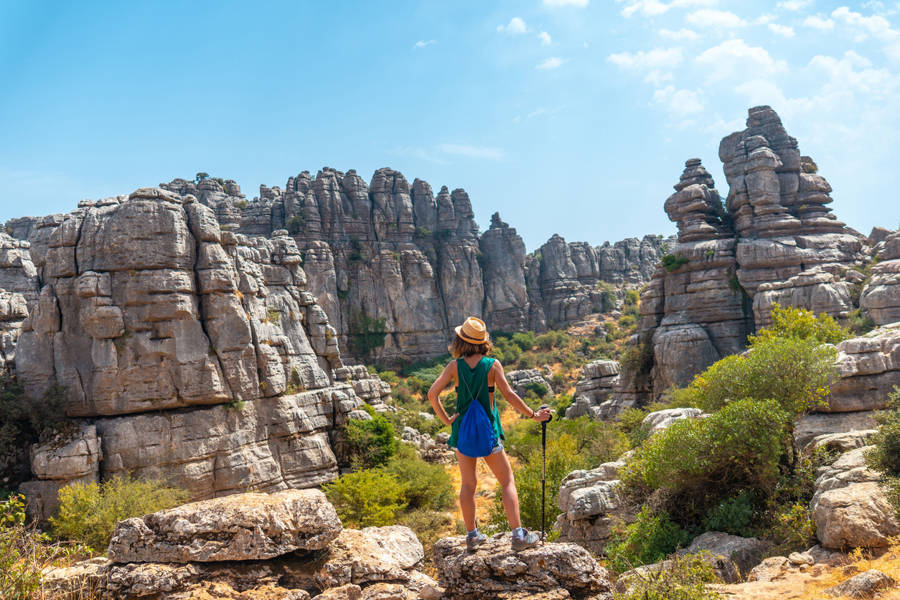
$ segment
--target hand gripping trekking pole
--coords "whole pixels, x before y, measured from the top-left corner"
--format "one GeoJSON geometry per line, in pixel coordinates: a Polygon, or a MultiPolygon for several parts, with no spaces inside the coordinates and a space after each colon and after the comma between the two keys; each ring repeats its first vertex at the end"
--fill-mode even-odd
{"type": "MultiPolygon", "coordinates": [[[[542,450],[542,475],[541,480],[542,494],[541,517],[541,542],[543,543],[545,539],[545,495],[546,473],[546,437],[547,425],[552,418],[552,414],[550,419],[541,422],[541,428],[542,434],[541,438],[542,450]]],[[[549,408],[547,405],[541,405],[538,410],[549,408]]]]}

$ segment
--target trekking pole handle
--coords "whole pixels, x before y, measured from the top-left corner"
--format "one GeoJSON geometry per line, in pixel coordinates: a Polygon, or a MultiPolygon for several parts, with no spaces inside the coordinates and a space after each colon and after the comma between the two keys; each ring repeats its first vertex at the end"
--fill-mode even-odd
{"type": "MultiPolygon", "coordinates": [[[[550,409],[549,405],[546,404],[542,404],[538,409],[538,411],[545,409],[550,409]]],[[[550,418],[545,421],[542,422],[542,425],[546,426],[546,423],[548,423],[553,420],[552,419],[553,417],[551,412],[550,418]]]]}

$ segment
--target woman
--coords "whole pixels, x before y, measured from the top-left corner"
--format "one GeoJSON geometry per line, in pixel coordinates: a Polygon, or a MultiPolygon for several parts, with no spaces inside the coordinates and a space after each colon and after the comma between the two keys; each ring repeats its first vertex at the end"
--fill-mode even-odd
{"type": "Polygon", "coordinates": [[[493,349],[484,321],[469,316],[462,325],[455,328],[456,336],[447,349],[456,360],[449,363],[428,391],[428,398],[437,416],[444,424],[453,426],[448,444],[456,450],[461,479],[459,498],[460,506],[468,533],[466,539],[468,549],[473,550],[486,541],[488,537],[478,531],[475,520],[476,459],[461,453],[457,447],[459,443],[461,415],[466,413],[477,401],[485,410],[494,432],[495,446],[484,459],[502,487],[503,506],[512,532],[512,549],[518,551],[538,544],[539,536],[521,527],[518,497],[511,467],[503,448],[504,435],[496,405],[493,401],[493,391],[495,385],[512,407],[520,413],[539,422],[550,419],[550,409],[533,410],[527,406],[509,385],[500,362],[486,356],[493,349]],[[457,409],[454,415],[448,416],[439,399],[440,394],[451,382],[455,382],[457,391],[457,409]]]}

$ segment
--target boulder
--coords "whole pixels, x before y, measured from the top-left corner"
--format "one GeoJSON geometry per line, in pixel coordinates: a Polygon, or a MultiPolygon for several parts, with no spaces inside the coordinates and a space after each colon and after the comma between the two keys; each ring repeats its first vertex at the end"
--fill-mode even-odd
{"type": "Polygon", "coordinates": [[[333,507],[319,490],[288,490],[272,494],[249,493],[198,502],[119,522],[114,530],[108,551],[109,558],[116,563],[149,562],[180,563],[268,559],[299,550],[317,550],[325,548],[341,532],[341,524],[333,507]]]}
{"type": "Polygon", "coordinates": [[[554,394],[552,386],[540,369],[525,369],[506,372],[506,376],[511,386],[519,396],[524,398],[526,394],[530,389],[534,389],[536,394],[538,392],[537,385],[547,391],[541,397],[554,394]]]}
{"type": "Polygon", "coordinates": [[[872,598],[882,591],[896,587],[896,581],[888,575],[875,569],[870,569],[826,590],[829,595],[854,598],[872,598]]]}
{"type": "Polygon", "coordinates": [[[709,531],[695,538],[688,547],[678,551],[678,555],[688,555],[706,552],[713,556],[720,556],[730,560],[736,565],[739,571],[739,575],[745,577],[755,566],[761,562],[770,544],[755,538],[745,538],[721,532],[709,531]]]}
{"type": "Polygon", "coordinates": [[[823,546],[830,549],[871,548],[885,547],[890,544],[891,537],[900,534],[900,522],[896,515],[896,510],[890,503],[880,485],[875,481],[852,484],[823,492],[818,497],[813,510],[813,517],[816,523],[818,538],[823,546]]]}
{"type": "Polygon", "coordinates": [[[564,598],[568,596],[612,599],[612,592],[607,571],[582,547],[566,543],[550,543],[519,552],[513,552],[510,547],[511,533],[494,535],[475,552],[467,552],[464,538],[445,538],[438,541],[434,548],[434,558],[439,580],[446,589],[447,597],[462,600],[536,597],[531,594],[557,594],[549,597],[564,598]]]}
{"type": "Polygon", "coordinates": [[[646,429],[652,435],[668,428],[675,422],[679,420],[700,418],[704,415],[699,409],[693,408],[673,408],[652,412],[646,415],[642,422],[641,427],[646,429]]]}

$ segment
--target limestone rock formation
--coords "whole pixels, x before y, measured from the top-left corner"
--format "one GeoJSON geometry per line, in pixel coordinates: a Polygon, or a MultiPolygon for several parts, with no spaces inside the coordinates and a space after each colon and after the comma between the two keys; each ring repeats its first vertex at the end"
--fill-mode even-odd
{"type": "Polygon", "coordinates": [[[618,492],[618,472],[625,465],[624,458],[618,461],[603,464],[596,468],[588,471],[580,470],[574,471],[564,478],[560,485],[559,505],[563,513],[557,518],[556,529],[560,531],[560,539],[575,542],[597,553],[602,553],[607,543],[611,538],[616,522],[625,521],[631,516],[630,508],[618,492]]]}
{"type": "Polygon", "coordinates": [[[739,570],[738,577],[746,577],[752,569],[761,562],[770,545],[756,538],[746,538],[716,531],[709,531],[695,538],[688,547],[678,551],[678,555],[690,555],[707,552],[714,556],[721,556],[733,562],[739,570]]]}
{"type": "Polygon", "coordinates": [[[880,261],[871,268],[871,278],[862,291],[860,302],[860,307],[879,325],[900,321],[900,230],[887,235],[883,242],[883,249],[877,255],[880,261]]]}
{"type": "Polygon", "coordinates": [[[864,454],[872,447],[862,447],[844,453],[833,463],[820,471],[816,480],[816,490],[810,505],[817,529],[816,533],[822,545],[826,548],[840,550],[857,547],[874,548],[888,545],[891,537],[900,534],[900,521],[879,482],[879,475],[867,467],[864,454]]]}
{"type": "Polygon", "coordinates": [[[293,490],[270,495],[249,494],[191,504],[119,523],[110,548],[110,560],[96,559],[45,572],[43,587],[49,598],[89,588],[102,600],[135,600],[141,598],[176,598],[214,597],[227,599],[274,598],[298,600],[311,598],[418,599],[440,588],[435,581],[420,571],[425,551],[412,530],[402,526],[371,527],[360,530],[342,530],[333,508],[319,491],[293,490]]]}
{"type": "MultiPolygon", "coordinates": [[[[692,377],[720,358],[743,350],[748,334],[769,324],[773,304],[798,306],[844,319],[860,306],[880,324],[891,319],[893,267],[890,259],[874,267],[869,283],[861,272],[874,254],[868,239],[836,220],[829,208],[831,188],[810,157],[800,156],[797,141],[788,135],[777,114],[768,106],[750,108],[746,129],[724,138],[718,151],[730,190],[723,206],[712,179],[697,159],[689,160],[673,195],[664,203],[667,214],[678,226],[678,238],[642,295],[638,342],[652,355],[652,367],[624,377],[618,392],[637,393],[641,401],[660,395],[671,386],[685,386],[692,377]]],[[[899,245],[886,238],[883,258],[900,256],[899,245]]]]}
{"type": "MultiPolygon", "coordinates": [[[[336,477],[340,459],[338,429],[349,417],[368,418],[360,408],[360,396],[378,406],[390,395],[385,383],[360,368],[346,368],[340,358],[337,333],[309,290],[301,254],[287,232],[277,231],[269,238],[253,238],[223,230],[214,211],[192,197],[161,189],[141,189],[128,196],[87,203],[71,214],[35,219],[30,228],[31,243],[3,241],[1,276],[15,292],[0,295],[0,309],[23,318],[14,351],[16,376],[32,399],[54,384],[65,386],[69,416],[82,418],[101,442],[100,479],[121,473],[167,480],[189,490],[195,500],[255,489],[271,491],[317,485],[336,477]]],[[[34,480],[23,485],[37,515],[44,517],[63,478],[42,469],[39,450],[34,451],[34,480]]],[[[5,341],[16,335],[3,332],[0,338],[5,341]]]]}
{"type": "Polygon", "coordinates": [[[573,399],[573,403],[566,411],[565,417],[572,418],[587,415],[592,419],[607,419],[615,417],[619,413],[617,402],[609,397],[619,383],[620,364],[616,361],[608,360],[596,360],[583,367],[581,379],[577,382],[573,399]]]}
{"type": "Polygon", "coordinates": [[[832,596],[856,598],[873,598],[881,592],[888,589],[895,587],[897,583],[895,579],[884,573],[874,569],[870,569],[826,590],[826,593],[832,596]]]}
{"type": "Polygon", "coordinates": [[[547,380],[544,372],[540,369],[524,369],[520,370],[509,371],[505,373],[508,381],[513,389],[519,396],[524,398],[529,389],[539,391],[538,385],[546,389],[546,394],[554,395],[552,384],[547,380]]]}
{"type": "Polygon", "coordinates": [[[305,171],[287,180],[286,188],[261,186],[259,197],[248,201],[234,182],[209,179],[194,183],[179,178],[161,186],[184,197],[190,195],[212,209],[221,226],[247,235],[268,235],[284,229],[297,241],[309,279],[309,288],[335,328],[342,348],[357,359],[397,362],[443,354],[453,327],[470,314],[481,315],[492,330],[517,331],[565,326],[603,308],[597,285],[601,280],[621,286],[639,286],[648,279],[660,257],[664,241],[657,235],[593,247],[585,243],[568,243],[556,235],[536,253],[526,256],[523,239],[495,212],[488,230],[479,235],[470,199],[464,190],[443,188],[435,195],[429,183],[416,178],[411,185],[401,173],[387,168],[377,170],[368,184],[353,170],[345,172],[326,167],[313,176],[305,171]],[[367,333],[384,330],[384,344],[370,349],[358,343],[367,333]]]}
{"type": "Polygon", "coordinates": [[[456,600],[545,597],[550,598],[571,598],[612,599],[612,594],[607,571],[583,548],[574,544],[551,543],[514,553],[510,547],[510,533],[494,535],[474,553],[467,552],[464,538],[444,538],[434,545],[434,558],[440,583],[445,587],[445,597],[456,600]]]}
{"type": "Polygon", "coordinates": [[[28,304],[38,300],[39,286],[36,269],[31,259],[29,241],[15,239],[4,233],[0,233],[0,373],[9,370],[14,366],[16,345],[24,323],[28,316],[28,304]]]}
{"type": "Polygon", "coordinates": [[[191,503],[141,517],[127,519],[118,523],[114,531],[107,554],[111,561],[121,563],[146,562],[182,563],[269,559],[298,550],[319,550],[324,548],[341,533],[341,524],[335,511],[322,492],[317,490],[286,490],[272,494],[249,493],[191,503]]]}
{"type": "Polygon", "coordinates": [[[831,393],[828,398],[828,410],[835,412],[868,411],[886,408],[888,404],[888,395],[895,385],[900,385],[900,322],[878,328],[866,334],[840,342],[837,346],[839,352],[837,363],[839,378],[831,387],[831,393]]]}

